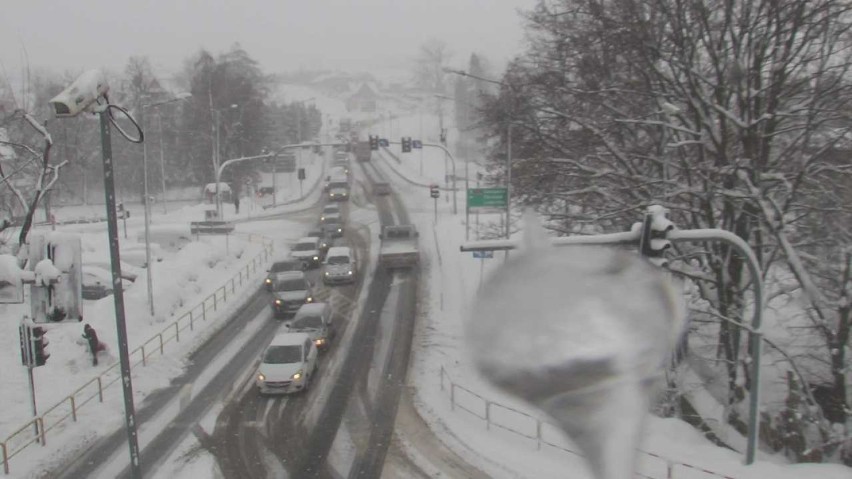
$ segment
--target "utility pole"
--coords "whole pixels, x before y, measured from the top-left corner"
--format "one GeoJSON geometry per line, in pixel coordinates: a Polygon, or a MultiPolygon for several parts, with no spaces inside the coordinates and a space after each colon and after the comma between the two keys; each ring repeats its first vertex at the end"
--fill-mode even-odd
{"type": "Polygon", "coordinates": [[[162,192],[163,214],[167,213],[167,200],[166,196],[167,192],[166,188],[165,169],[163,138],[162,116],[158,109],[157,114],[158,118],[160,151],[161,180],[162,182],[162,192]]]}

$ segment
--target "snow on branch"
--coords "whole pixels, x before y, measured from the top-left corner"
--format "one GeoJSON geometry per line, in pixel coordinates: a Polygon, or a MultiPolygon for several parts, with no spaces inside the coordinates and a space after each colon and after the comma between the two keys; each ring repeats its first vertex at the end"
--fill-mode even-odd
{"type": "Polygon", "coordinates": [[[759,189],[753,184],[745,171],[739,170],[737,174],[739,178],[746,186],[761,209],[763,214],[763,220],[769,227],[778,241],[787,258],[788,263],[793,273],[820,317],[823,317],[822,310],[827,301],[816,286],[804,265],[798,253],[792,245],[783,230],[783,225],[778,225],[770,220],[777,217],[776,209],[761,195],[759,189]]]}

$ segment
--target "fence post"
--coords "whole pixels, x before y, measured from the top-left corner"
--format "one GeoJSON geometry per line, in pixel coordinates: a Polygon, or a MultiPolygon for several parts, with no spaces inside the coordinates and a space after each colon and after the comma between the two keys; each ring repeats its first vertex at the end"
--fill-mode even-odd
{"type": "Polygon", "coordinates": [[[206,321],[206,301],[205,299],[202,303],[202,320],[205,321],[206,321]]]}
{"type": "Polygon", "coordinates": [[[103,403],[103,396],[102,377],[98,375],[97,379],[99,398],[99,402],[103,403]]]}
{"type": "Polygon", "coordinates": [[[214,291],[213,295],[213,311],[215,312],[217,309],[217,291],[214,291]]]}
{"type": "Polygon", "coordinates": [[[674,477],[673,473],[674,465],[671,461],[667,461],[667,473],[666,478],[669,479],[673,479],[674,477]]]}
{"type": "Polygon", "coordinates": [[[537,450],[541,450],[542,434],[542,423],[540,420],[536,420],[536,430],[537,446],[537,450]]]}
{"type": "Polygon", "coordinates": [[[37,417],[36,420],[41,437],[41,442],[42,446],[46,446],[46,432],[44,426],[44,422],[43,417],[37,417]]]}
{"type": "Polygon", "coordinates": [[[162,333],[160,333],[159,335],[158,333],[160,348],[161,355],[163,355],[164,354],[163,341],[162,333]]]}
{"type": "Polygon", "coordinates": [[[72,415],[72,419],[75,423],[77,421],[76,402],[74,396],[72,395],[73,396],[69,396],[69,398],[71,406],[72,415]]]}
{"type": "Polygon", "coordinates": [[[490,430],[490,409],[491,403],[489,400],[485,400],[485,414],[486,426],[486,430],[490,430]]]}
{"type": "Polygon", "coordinates": [[[193,310],[192,308],[189,312],[190,328],[191,331],[195,330],[194,329],[194,325],[193,310]]]}
{"type": "Polygon", "coordinates": [[[223,292],[223,302],[227,302],[227,283],[221,288],[223,292]]]}
{"type": "Polygon", "coordinates": [[[455,396],[455,385],[456,384],[451,381],[450,382],[450,392],[451,406],[451,410],[454,410],[455,402],[454,400],[455,396]]]}
{"type": "Polygon", "coordinates": [[[146,359],[145,348],[145,344],[144,344],[140,346],[142,357],[142,362],[143,366],[146,366],[146,359]]]}
{"type": "Polygon", "coordinates": [[[177,321],[175,321],[174,326],[175,324],[176,342],[180,342],[179,325],[179,320],[177,321]]]}
{"type": "Polygon", "coordinates": [[[441,365],[439,375],[440,373],[440,390],[443,391],[445,390],[444,383],[444,369],[443,365],[441,365]]]}
{"type": "Polygon", "coordinates": [[[235,294],[235,286],[236,286],[234,278],[233,277],[231,278],[232,294],[235,294]]]}
{"type": "Polygon", "coordinates": [[[4,474],[8,475],[10,472],[8,461],[8,454],[6,442],[2,442],[4,443],[0,443],[0,449],[2,449],[2,455],[4,471],[4,474]]]}

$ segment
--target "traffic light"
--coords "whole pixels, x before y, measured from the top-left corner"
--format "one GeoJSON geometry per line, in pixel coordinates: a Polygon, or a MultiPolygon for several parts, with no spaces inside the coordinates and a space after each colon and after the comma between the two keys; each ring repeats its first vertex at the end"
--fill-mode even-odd
{"type": "Polygon", "coordinates": [[[54,232],[43,235],[33,235],[30,240],[29,251],[29,261],[36,273],[35,283],[31,289],[31,306],[33,323],[82,322],[82,278],[81,241],[79,236],[54,232]]]}
{"type": "Polygon", "coordinates": [[[22,324],[19,328],[20,344],[22,364],[25,366],[30,366],[31,360],[29,356],[30,352],[29,335],[29,327],[22,324]]]}
{"type": "Polygon", "coordinates": [[[370,149],[373,150],[378,150],[379,146],[378,141],[378,136],[369,135],[369,139],[370,149]]]}
{"type": "Polygon", "coordinates": [[[46,348],[49,342],[45,336],[46,332],[45,328],[37,326],[31,328],[30,333],[32,343],[33,361],[33,366],[36,367],[45,365],[50,355],[47,351],[46,348]]]}
{"type": "Polygon", "coordinates": [[[430,185],[430,196],[433,198],[438,198],[440,193],[438,185],[434,184],[430,185]]]}
{"type": "Polygon", "coordinates": [[[442,128],[440,132],[440,142],[442,145],[446,145],[447,141],[447,130],[446,128],[442,128]]]}
{"type": "Polygon", "coordinates": [[[666,237],[668,232],[674,229],[674,225],[666,216],[667,211],[664,207],[657,205],[648,206],[648,208],[641,227],[642,228],[639,241],[639,252],[657,266],[664,267],[668,265],[668,260],[664,257],[665,251],[671,247],[671,243],[666,237]]]}
{"type": "Polygon", "coordinates": [[[402,137],[401,141],[402,151],[404,153],[412,152],[411,151],[411,138],[409,137],[402,137]]]}

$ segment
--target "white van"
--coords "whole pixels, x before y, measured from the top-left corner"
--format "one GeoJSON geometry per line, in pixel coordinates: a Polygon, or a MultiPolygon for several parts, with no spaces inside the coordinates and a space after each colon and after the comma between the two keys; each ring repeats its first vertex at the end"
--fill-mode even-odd
{"type": "Polygon", "coordinates": [[[343,246],[337,246],[329,249],[322,267],[322,276],[324,284],[328,285],[332,284],[349,283],[354,283],[356,278],[357,270],[356,260],[350,248],[343,246]]]}

